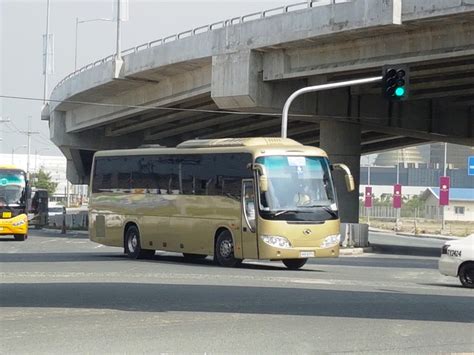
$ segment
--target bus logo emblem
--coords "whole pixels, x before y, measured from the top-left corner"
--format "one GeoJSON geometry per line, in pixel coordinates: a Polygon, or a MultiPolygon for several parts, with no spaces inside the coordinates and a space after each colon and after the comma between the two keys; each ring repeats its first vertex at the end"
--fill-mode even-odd
{"type": "Polygon", "coordinates": [[[303,234],[308,235],[312,234],[312,231],[309,229],[305,229],[303,232],[303,234]]]}

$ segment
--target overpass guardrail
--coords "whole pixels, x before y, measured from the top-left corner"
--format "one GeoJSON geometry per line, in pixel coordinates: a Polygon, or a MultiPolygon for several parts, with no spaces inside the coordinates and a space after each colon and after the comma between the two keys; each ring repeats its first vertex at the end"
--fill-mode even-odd
{"type": "MultiPolygon", "coordinates": [[[[309,8],[350,2],[354,0],[309,0],[305,1],[278,7],[228,19],[197,27],[192,29],[138,45],[121,51],[121,55],[123,56],[168,43],[181,39],[223,28],[249,22],[263,19],[278,15],[309,8]]],[[[58,82],[54,88],[53,91],[60,86],[66,81],[75,76],[87,70],[112,60],[115,56],[115,53],[106,57],[90,63],[71,73],[58,82]]]]}

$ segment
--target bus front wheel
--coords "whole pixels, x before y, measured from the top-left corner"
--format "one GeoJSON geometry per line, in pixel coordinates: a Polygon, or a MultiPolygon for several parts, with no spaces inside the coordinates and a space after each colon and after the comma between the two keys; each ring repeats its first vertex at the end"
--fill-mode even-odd
{"type": "Polygon", "coordinates": [[[302,258],[304,259],[286,259],[282,260],[283,264],[289,269],[294,270],[300,269],[301,267],[305,265],[308,259],[306,258],[302,258]]]}
{"type": "Polygon", "coordinates": [[[215,245],[215,259],[219,265],[227,267],[234,267],[239,265],[243,261],[234,257],[234,248],[232,236],[229,231],[225,230],[226,231],[221,231],[217,237],[215,245]]]}
{"type": "Polygon", "coordinates": [[[125,237],[125,251],[129,258],[135,259],[139,259],[150,258],[155,254],[154,250],[141,249],[140,238],[138,228],[133,225],[127,229],[125,237]]]}
{"type": "Polygon", "coordinates": [[[16,241],[25,241],[27,239],[27,235],[19,234],[18,234],[14,235],[15,242],[16,241]]]}

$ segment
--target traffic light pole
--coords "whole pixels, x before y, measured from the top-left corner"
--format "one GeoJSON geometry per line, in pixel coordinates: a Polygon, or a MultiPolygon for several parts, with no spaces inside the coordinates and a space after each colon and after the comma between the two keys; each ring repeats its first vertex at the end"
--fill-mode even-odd
{"type": "Polygon", "coordinates": [[[383,77],[378,75],[377,77],[373,77],[361,79],[332,83],[328,84],[324,84],[312,86],[300,89],[294,92],[286,101],[283,108],[282,115],[281,138],[287,138],[287,131],[289,110],[292,102],[299,96],[307,93],[320,91],[363,84],[371,83],[381,81],[383,77]]]}

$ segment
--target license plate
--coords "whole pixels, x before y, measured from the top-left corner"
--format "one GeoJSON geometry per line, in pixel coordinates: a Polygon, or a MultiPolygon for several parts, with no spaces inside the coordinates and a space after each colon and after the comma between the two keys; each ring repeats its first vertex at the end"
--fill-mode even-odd
{"type": "Polygon", "coordinates": [[[305,258],[310,257],[314,257],[315,255],[314,251],[303,251],[301,252],[300,253],[300,257],[304,257],[305,258]]]}
{"type": "Polygon", "coordinates": [[[11,218],[12,214],[11,212],[3,212],[2,215],[3,218],[11,218]]]}

